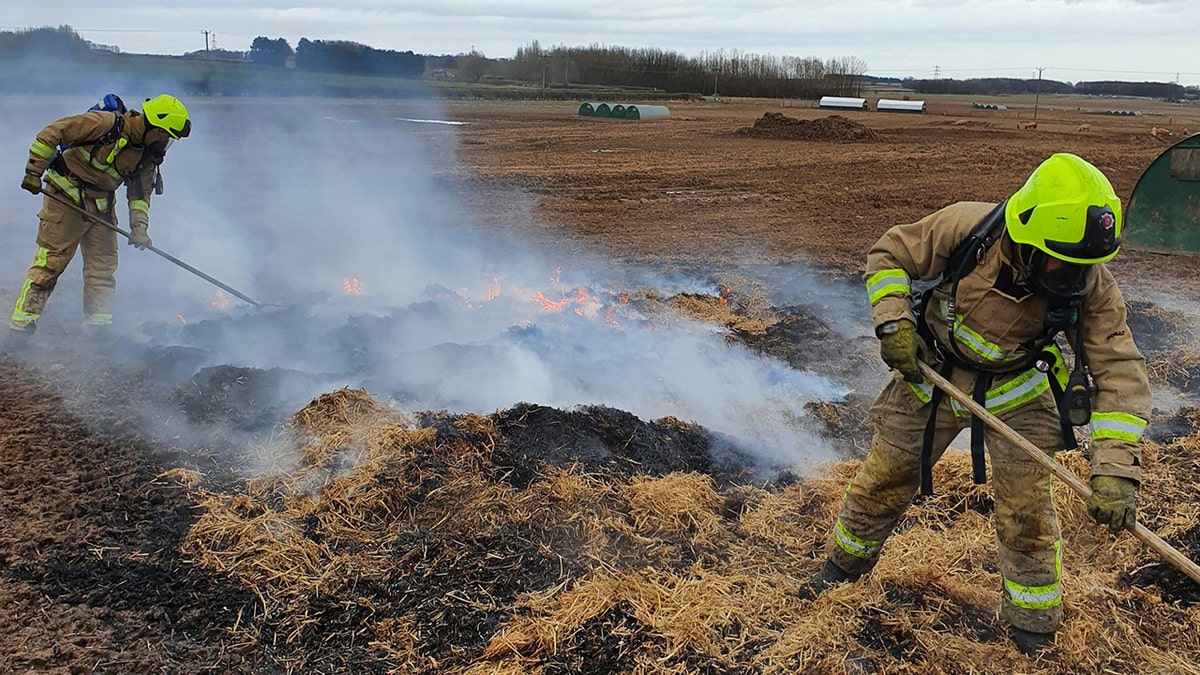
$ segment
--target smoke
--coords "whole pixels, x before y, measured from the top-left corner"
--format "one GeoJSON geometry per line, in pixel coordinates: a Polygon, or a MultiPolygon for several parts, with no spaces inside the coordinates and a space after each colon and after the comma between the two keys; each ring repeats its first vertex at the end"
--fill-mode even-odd
{"type": "MultiPolygon", "coordinates": [[[[156,245],[270,307],[255,310],[154,255],[122,246],[116,312],[117,330],[155,348],[186,346],[187,367],[244,366],[284,373],[276,399],[302,405],[304,398],[339,386],[360,386],[405,408],[488,412],[524,401],[565,408],[588,403],[614,406],[649,420],[667,415],[700,423],[770,466],[799,470],[836,452],[816,434],[804,406],[807,402],[841,400],[851,388],[819,373],[796,370],[729,342],[722,328],[685,318],[646,313],[619,300],[619,293],[646,287],[662,294],[716,291],[706,280],[614,265],[549,228],[532,227],[530,196],[472,178],[457,161],[457,127],[413,120],[449,121],[436,101],[279,98],[184,98],[193,118],[193,135],[172,145],[162,168],[166,193],[153,197],[150,233],[156,245]]],[[[0,107],[9,123],[0,135],[2,156],[22,158],[39,127],[58,116],[85,110],[91,101],[66,98],[4,97],[0,107]]],[[[36,203],[16,187],[21,173],[14,169],[11,187],[2,189],[5,289],[15,288],[32,250],[36,203]]],[[[781,299],[846,303],[861,315],[861,292],[794,268],[773,292],[781,299]]],[[[51,300],[47,315],[74,316],[79,285],[76,260],[51,300]]],[[[865,320],[841,310],[829,326],[848,339],[866,333],[865,320]]]]}

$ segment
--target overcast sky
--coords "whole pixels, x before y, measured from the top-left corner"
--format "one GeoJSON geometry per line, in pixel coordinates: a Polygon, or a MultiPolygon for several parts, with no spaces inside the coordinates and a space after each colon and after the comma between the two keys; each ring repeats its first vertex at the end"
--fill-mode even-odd
{"type": "Polygon", "coordinates": [[[427,0],[420,2],[373,0],[189,0],[158,3],[97,3],[93,0],[53,0],[41,3],[8,0],[0,21],[4,30],[69,23],[90,41],[117,45],[124,52],[177,54],[204,48],[204,29],[213,32],[218,47],[245,51],[255,36],[284,37],[294,47],[300,38],[350,40],[380,48],[431,54],[454,54],[476,49],[493,58],[512,56],[517,48],[537,39],[543,46],[599,44],[667,49],[690,55],[721,49],[778,55],[862,58],[872,75],[930,77],[936,72],[945,77],[1033,77],[1040,65],[1046,78],[1067,81],[1106,79],[1169,81],[1200,85],[1200,8],[1195,0],[769,0],[571,0],[550,3],[525,0],[427,0]]]}

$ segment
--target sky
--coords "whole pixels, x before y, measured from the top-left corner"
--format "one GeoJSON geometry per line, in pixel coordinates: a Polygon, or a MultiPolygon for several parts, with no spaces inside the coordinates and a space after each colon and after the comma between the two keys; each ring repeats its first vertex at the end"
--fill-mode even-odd
{"type": "Polygon", "coordinates": [[[121,4],[60,0],[45,3],[9,2],[0,21],[0,30],[68,24],[92,42],[115,45],[125,52],[175,54],[204,49],[207,30],[209,43],[230,50],[246,50],[255,36],[283,37],[294,47],[300,38],[355,41],[377,48],[431,54],[458,54],[475,49],[492,58],[511,57],[519,47],[538,41],[543,47],[599,44],[628,47],[652,47],[691,55],[723,49],[752,53],[827,58],[853,56],[865,60],[869,75],[900,77],[1035,77],[1040,67],[1044,78],[1072,82],[1087,80],[1177,81],[1186,85],[1200,85],[1200,49],[1196,48],[1200,17],[1193,0],[849,0],[839,2],[794,0],[637,0],[577,0],[551,3],[522,0],[442,0],[417,2],[374,0],[308,1],[216,0],[121,4]]]}

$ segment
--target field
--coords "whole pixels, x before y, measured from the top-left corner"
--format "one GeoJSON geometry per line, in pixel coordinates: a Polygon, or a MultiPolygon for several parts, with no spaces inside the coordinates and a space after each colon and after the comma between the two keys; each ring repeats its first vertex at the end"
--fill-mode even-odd
{"type": "MultiPolygon", "coordinates": [[[[1101,167],[1126,199],[1144,168],[1187,128],[1200,131],[1200,109],[1154,102],[1041,96],[1034,130],[1032,99],[999,99],[1006,111],[973,110],[972,99],[933,97],[923,116],[830,111],[766,100],[672,102],[669,120],[639,122],[580,118],[570,102],[453,101],[421,111],[388,102],[205,101],[197,109],[246,125],[211,125],[211,143],[234,160],[228,167],[191,154],[221,188],[201,195],[249,222],[247,265],[280,266],[336,288],[285,292],[271,275],[232,279],[284,308],[249,313],[144,280],[131,262],[119,295],[128,314],[120,339],[98,342],[50,311],[33,350],[0,362],[0,672],[735,673],[1200,672],[1200,589],[1127,536],[1111,539],[1066,489],[1055,490],[1064,530],[1067,618],[1054,658],[1035,663],[1012,648],[994,611],[999,594],[990,489],[970,483],[969,459],[954,451],[937,468],[938,496],[913,507],[871,578],[809,601],[796,596],[801,582],[820,565],[824,536],[870,436],[866,408],[884,377],[858,279],[867,249],[883,231],[959,200],[999,201],[1052,151],[1075,152],[1101,167]],[[408,180],[402,171],[377,181],[398,152],[360,120],[388,120],[423,144],[452,148],[448,159],[418,164],[414,185],[453,204],[463,223],[373,189],[408,180]],[[241,106],[307,108],[344,156],[327,159],[310,136],[291,155],[241,106]],[[291,226],[326,203],[338,237],[361,237],[346,254],[312,230],[277,237],[263,213],[291,226]],[[428,221],[375,258],[364,213],[428,221]],[[305,236],[338,264],[298,270],[305,236]],[[385,291],[383,268],[417,270],[385,291]],[[243,171],[264,148],[273,150],[264,171],[243,171]],[[543,280],[496,271],[500,259],[543,280]],[[514,240],[538,251],[527,258],[509,251],[514,240]],[[1111,109],[1141,109],[1139,118],[1103,115],[1111,109]],[[480,272],[457,285],[448,269],[480,272]]],[[[1149,364],[1157,409],[1148,434],[1141,520],[1194,559],[1200,557],[1199,355],[1194,320],[1200,264],[1193,258],[1127,250],[1111,265],[1130,305],[1130,324],[1149,364]]],[[[228,280],[234,233],[215,257],[156,226],[173,252],[228,280]]],[[[211,214],[198,198],[163,204],[184,212],[211,214]]],[[[1073,451],[1062,462],[1086,477],[1087,455],[1073,451]]],[[[29,224],[6,207],[5,237],[29,224]]],[[[10,299],[21,270],[13,264],[0,289],[10,299]]],[[[51,301],[68,306],[70,286],[51,301]]]]}

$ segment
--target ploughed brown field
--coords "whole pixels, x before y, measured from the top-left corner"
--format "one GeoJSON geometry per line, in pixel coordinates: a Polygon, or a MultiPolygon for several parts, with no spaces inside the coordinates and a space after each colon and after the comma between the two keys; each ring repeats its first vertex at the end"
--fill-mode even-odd
{"type": "MultiPolygon", "coordinates": [[[[952,451],[934,472],[939,494],[911,508],[872,577],[807,601],[796,596],[800,583],[820,565],[823,539],[870,435],[865,410],[874,390],[810,408],[818,433],[839,442],[844,459],[803,475],[749,473],[703,426],[671,416],[649,421],[601,404],[567,411],[518,400],[490,415],[398,410],[370,391],[342,388],[285,410],[269,394],[288,373],[231,366],[192,371],[182,350],[133,361],[94,359],[94,346],[66,340],[52,366],[0,359],[0,672],[366,672],[503,674],[618,673],[1123,672],[1200,673],[1200,588],[1126,536],[1115,538],[1091,524],[1079,499],[1061,486],[1056,491],[1064,532],[1067,619],[1054,659],[1035,662],[1016,653],[994,613],[1000,590],[989,487],[972,485],[966,455],[952,451]],[[270,432],[258,448],[227,447],[242,436],[173,437],[175,418],[270,432]],[[136,411],[148,396],[172,403],[148,419],[136,411]]],[[[494,234],[559,243],[564,254],[584,250],[643,267],[688,270],[722,280],[716,292],[661,295],[631,287],[620,297],[653,318],[680,313],[724,326],[728,340],[801,370],[821,360],[838,372],[880,372],[871,338],[842,343],[815,307],[775,307],[737,279],[746,266],[807,263],[837,283],[859,275],[867,249],[885,229],[959,200],[999,201],[1015,190],[1037,163],[1056,150],[1077,153],[1102,168],[1125,199],[1142,171],[1186,127],[1200,131],[1200,110],[1159,103],[1042,97],[1035,130],[1020,128],[1033,117],[1024,100],[994,112],[971,109],[970,100],[932,100],[925,115],[837,112],[767,100],[676,103],[668,120],[638,122],[582,118],[566,103],[458,102],[446,104],[446,117],[458,122],[458,165],[433,167],[494,234]],[[514,190],[530,196],[532,217],[498,196],[514,190]],[[1141,108],[1137,118],[1096,114],[1114,108],[1141,108]],[[1173,139],[1151,135],[1153,127],[1172,129],[1173,139]]],[[[1130,321],[1163,402],[1148,433],[1141,520],[1191,557],[1200,559],[1200,413],[1188,406],[1200,389],[1200,354],[1195,340],[1196,259],[1126,250],[1112,266],[1130,303],[1130,321]]],[[[1059,458],[1086,477],[1086,449],[1059,458]]]]}

